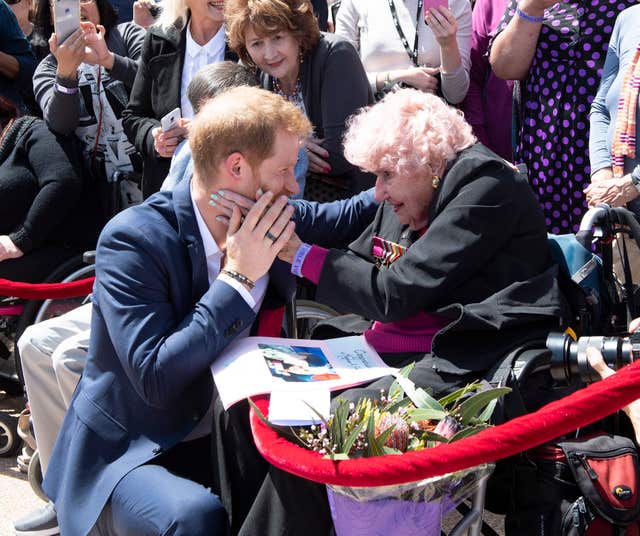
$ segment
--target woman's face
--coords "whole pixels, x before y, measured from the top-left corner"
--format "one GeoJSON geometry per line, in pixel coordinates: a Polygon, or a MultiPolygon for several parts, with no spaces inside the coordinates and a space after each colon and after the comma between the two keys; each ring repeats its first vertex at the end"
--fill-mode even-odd
{"type": "Polygon", "coordinates": [[[402,176],[386,170],[376,171],[375,198],[377,202],[386,202],[392,206],[397,217],[401,224],[408,225],[411,229],[416,230],[424,228],[427,224],[428,219],[429,207],[435,191],[431,183],[431,172],[426,176],[402,176]]]}
{"type": "Polygon", "coordinates": [[[300,44],[297,38],[287,31],[281,31],[269,36],[258,37],[253,26],[249,24],[245,36],[245,45],[250,56],[257,67],[277,79],[296,79],[299,72],[299,62],[300,44]]]}
{"type": "Polygon", "coordinates": [[[81,20],[91,22],[95,25],[101,24],[100,16],[96,0],[80,0],[80,12],[81,20]]]}
{"type": "Polygon", "coordinates": [[[224,0],[186,0],[186,4],[191,13],[191,20],[200,23],[207,22],[213,22],[217,24],[222,24],[224,21],[224,17],[223,13],[224,9],[224,0]]]}

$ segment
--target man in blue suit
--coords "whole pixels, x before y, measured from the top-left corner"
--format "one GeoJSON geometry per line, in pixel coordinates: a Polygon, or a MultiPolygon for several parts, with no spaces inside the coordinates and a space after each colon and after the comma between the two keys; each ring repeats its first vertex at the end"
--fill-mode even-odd
{"type": "Polygon", "coordinates": [[[163,192],[116,216],[103,231],[98,245],[89,354],[86,367],[60,431],[43,486],[56,505],[61,533],[70,536],[93,534],[225,534],[228,520],[218,498],[206,488],[211,484],[207,465],[213,396],[214,392],[209,366],[231,341],[249,333],[259,311],[281,304],[293,288],[287,265],[274,260],[294,230],[287,196],[298,191],[293,172],[300,137],[310,134],[310,124],[297,108],[270,92],[246,87],[229,90],[206,105],[192,125],[190,136],[195,170],[193,180],[181,183],[174,192],[163,192]],[[243,220],[237,208],[227,225],[220,221],[220,209],[209,204],[210,195],[222,187],[251,197],[259,188],[265,192],[243,220]]]}

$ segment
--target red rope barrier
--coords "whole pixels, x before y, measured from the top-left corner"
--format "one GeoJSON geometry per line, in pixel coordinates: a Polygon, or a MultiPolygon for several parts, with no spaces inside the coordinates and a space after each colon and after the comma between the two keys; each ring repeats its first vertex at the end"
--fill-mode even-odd
{"type": "Polygon", "coordinates": [[[0,279],[0,296],[5,296],[31,300],[58,299],[63,299],[84,296],[91,293],[93,287],[94,277],[65,283],[51,283],[35,284],[16,282],[4,279],[0,279]]]}
{"type": "MultiPolygon", "coordinates": [[[[261,454],[274,466],[303,478],[326,484],[353,486],[377,486],[390,485],[419,480],[442,475],[511,456],[529,449],[605,417],[640,397],[640,362],[636,362],[607,379],[593,384],[560,400],[551,403],[535,412],[488,429],[474,436],[433,448],[396,455],[333,461],[323,458],[317,453],[298,446],[281,437],[273,430],[267,426],[251,411],[251,425],[256,445],[261,454]]],[[[263,414],[268,413],[268,399],[263,397],[255,401],[263,414]]]]}

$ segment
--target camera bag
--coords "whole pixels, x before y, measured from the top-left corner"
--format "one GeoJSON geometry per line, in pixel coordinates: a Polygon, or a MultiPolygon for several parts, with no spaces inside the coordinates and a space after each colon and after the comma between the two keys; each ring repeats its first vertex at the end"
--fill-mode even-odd
{"type": "MultiPolygon", "coordinates": [[[[519,511],[507,515],[505,526],[507,534],[530,535],[589,536],[640,536],[640,469],[636,448],[632,440],[622,436],[599,434],[592,437],[567,440],[546,444],[526,453],[529,464],[529,478],[516,483],[527,487],[516,491],[520,504],[516,506],[519,511]]],[[[525,476],[528,471],[521,471],[519,476],[525,476]]]]}

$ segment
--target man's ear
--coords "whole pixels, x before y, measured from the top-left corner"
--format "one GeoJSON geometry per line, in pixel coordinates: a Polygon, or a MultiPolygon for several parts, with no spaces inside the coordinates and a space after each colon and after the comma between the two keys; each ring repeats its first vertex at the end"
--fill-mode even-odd
{"type": "Polygon", "coordinates": [[[225,170],[229,176],[235,180],[239,180],[242,178],[244,169],[243,168],[248,164],[240,152],[234,152],[227,157],[225,161],[225,170]]]}

